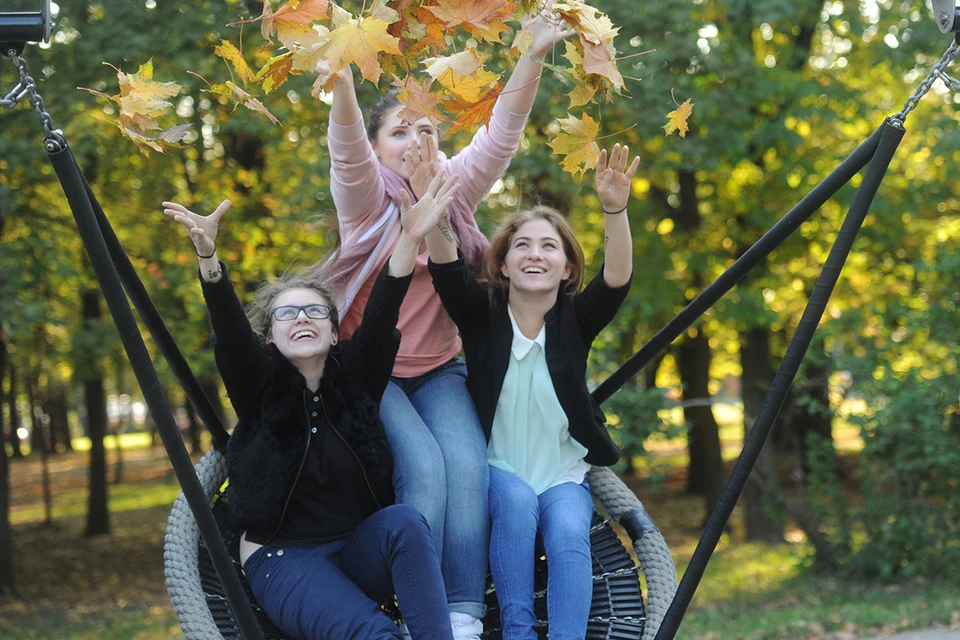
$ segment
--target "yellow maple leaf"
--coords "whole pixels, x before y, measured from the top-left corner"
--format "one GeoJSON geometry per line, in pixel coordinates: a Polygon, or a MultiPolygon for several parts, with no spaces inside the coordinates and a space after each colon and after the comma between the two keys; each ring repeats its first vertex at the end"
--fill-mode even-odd
{"type": "Polygon", "coordinates": [[[214,49],[214,53],[231,64],[233,69],[244,85],[255,81],[255,75],[235,45],[225,40],[221,40],[221,44],[214,49]]]}
{"type": "Polygon", "coordinates": [[[483,62],[475,48],[471,47],[461,52],[448,56],[426,58],[421,62],[425,67],[425,71],[434,79],[436,79],[449,69],[454,70],[459,76],[466,76],[471,74],[481,67],[483,62]]]}
{"type": "Polygon", "coordinates": [[[444,102],[443,106],[452,117],[453,124],[447,133],[451,134],[464,130],[468,130],[481,122],[489,125],[495,103],[503,88],[503,81],[489,88],[475,101],[471,102],[456,98],[444,102]]]}
{"type": "Polygon", "coordinates": [[[223,97],[236,104],[240,104],[253,111],[263,114],[268,117],[273,124],[279,124],[279,120],[258,100],[254,98],[251,94],[238,87],[232,82],[226,82],[210,86],[210,92],[216,95],[223,97]]]}
{"type": "Polygon", "coordinates": [[[554,154],[562,157],[562,168],[574,176],[581,175],[595,166],[600,154],[600,150],[595,140],[599,129],[599,123],[591,118],[588,114],[584,114],[582,120],[572,116],[559,119],[561,130],[552,140],[548,140],[547,144],[554,150],[554,154]]]}
{"type": "Polygon", "coordinates": [[[310,37],[313,22],[326,18],[331,9],[331,3],[327,0],[291,0],[275,12],[272,12],[269,2],[264,2],[263,12],[259,19],[262,20],[261,28],[262,36],[270,42],[274,33],[283,45],[291,49],[297,44],[310,37]]]}
{"type": "Polygon", "coordinates": [[[93,90],[81,87],[85,91],[112,101],[119,105],[118,121],[114,124],[120,129],[121,133],[136,143],[143,153],[147,153],[152,149],[162,152],[168,147],[175,146],[190,129],[190,125],[177,125],[166,130],[157,122],[157,118],[161,117],[173,106],[169,99],[179,94],[182,86],[173,82],[157,82],[153,80],[153,66],[151,60],[140,66],[136,74],[126,74],[111,65],[117,72],[119,88],[119,95],[112,96],[93,90]]]}
{"type": "Polygon", "coordinates": [[[435,6],[425,7],[440,20],[446,23],[448,28],[459,26],[463,28],[478,39],[493,42],[500,42],[500,33],[510,30],[503,22],[511,17],[515,8],[514,3],[507,0],[438,0],[435,6]]]}
{"type": "Polygon", "coordinates": [[[402,54],[398,47],[399,42],[397,38],[387,33],[388,24],[381,19],[360,17],[351,19],[341,24],[330,32],[328,42],[323,49],[324,55],[330,64],[331,72],[336,72],[351,63],[356,64],[364,78],[376,84],[383,73],[377,56],[382,52],[389,54],[402,54]]]}
{"type": "Polygon", "coordinates": [[[561,18],[585,41],[598,45],[610,43],[619,31],[619,27],[614,27],[609,18],[595,8],[584,3],[567,4],[562,2],[553,5],[553,10],[560,14],[561,18]]]}
{"type": "Polygon", "coordinates": [[[596,83],[587,78],[583,68],[583,56],[577,45],[583,48],[578,39],[576,45],[571,40],[564,41],[565,51],[563,55],[571,64],[571,79],[575,86],[568,94],[571,102],[569,108],[583,106],[594,101],[594,97],[597,91],[596,83]]]}
{"type": "Polygon", "coordinates": [[[615,58],[617,53],[608,44],[595,44],[591,42],[583,42],[583,69],[585,73],[598,75],[609,81],[616,89],[621,89],[624,83],[623,78],[618,69],[615,58]]]}
{"type": "Polygon", "coordinates": [[[667,114],[668,123],[662,127],[666,130],[665,138],[675,131],[679,133],[680,137],[684,137],[689,130],[688,119],[692,113],[694,104],[691,99],[687,99],[674,110],[667,114]]]}

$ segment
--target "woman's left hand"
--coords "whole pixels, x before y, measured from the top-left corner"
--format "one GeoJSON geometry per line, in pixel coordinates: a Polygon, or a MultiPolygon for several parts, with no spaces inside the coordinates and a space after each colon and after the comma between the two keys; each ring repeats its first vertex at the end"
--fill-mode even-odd
{"type": "Polygon", "coordinates": [[[401,206],[401,225],[403,230],[410,239],[418,244],[424,239],[429,232],[435,228],[459,188],[459,176],[455,175],[448,177],[442,172],[438,172],[432,179],[423,195],[416,203],[412,204],[410,196],[404,189],[400,191],[401,206]]]}
{"type": "Polygon", "coordinates": [[[603,210],[609,213],[619,212],[625,208],[630,195],[631,182],[640,162],[639,156],[635,156],[628,168],[629,147],[618,144],[614,145],[610,153],[609,164],[607,160],[607,150],[602,150],[598,160],[595,180],[597,192],[600,199],[603,210]]]}

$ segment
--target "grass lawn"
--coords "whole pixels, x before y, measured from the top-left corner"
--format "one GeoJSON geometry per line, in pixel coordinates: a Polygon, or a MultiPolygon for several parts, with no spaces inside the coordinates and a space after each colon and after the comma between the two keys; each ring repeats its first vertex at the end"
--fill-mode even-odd
{"type": "MultiPolygon", "coordinates": [[[[162,548],[165,521],[178,490],[162,449],[129,449],[124,456],[124,482],[110,486],[112,534],[88,539],[82,536],[86,509],[86,453],[61,454],[52,458],[53,525],[46,526],[38,461],[32,459],[11,461],[11,516],[15,549],[14,569],[20,597],[0,596],[0,638],[7,640],[140,640],[182,637],[164,586],[162,548]]],[[[787,532],[794,543],[775,546],[745,544],[737,512],[710,563],[677,637],[696,640],[767,640],[790,639],[853,640],[904,629],[940,624],[960,626],[960,582],[947,584],[918,581],[893,585],[852,583],[839,578],[810,575],[805,569],[809,549],[794,532],[787,532]]],[[[641,478],[629,481],[662,530],[682,572],[698,541],[703,513],[702,499],[684,494],[682,477],[675,475],[654,486],[641,478]]]]}

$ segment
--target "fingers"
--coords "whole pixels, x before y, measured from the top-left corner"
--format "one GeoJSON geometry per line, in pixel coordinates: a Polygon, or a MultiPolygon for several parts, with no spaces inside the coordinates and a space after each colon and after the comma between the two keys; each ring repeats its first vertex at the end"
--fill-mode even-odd
{"type": "Polygon", "coordinates": [[[232,204],[230,200],[224,199],[211,215],[210,218],[215,222],[219,222],[220,218],[229,210],[232,204]]]}
{"type": "Polygon", "coordinates": [[[602,173],[606,167],[607,153],[606,149],[602,149],[598,158],[596,170],[598,174],[602,173]]]}
{"type": "Polygon", "coordinates": [[[400,189],[401,210],[404,211],[409,210],[411,206],[411,197],[409,193],[404,189],[400,189]]]}

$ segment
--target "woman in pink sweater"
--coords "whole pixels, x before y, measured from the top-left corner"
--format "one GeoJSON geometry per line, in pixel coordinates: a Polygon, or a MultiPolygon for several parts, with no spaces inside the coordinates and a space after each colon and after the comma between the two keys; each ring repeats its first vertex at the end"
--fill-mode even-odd
{"type": "MultiPolygon", "coordinates": [[[[506,169],[518,147],[539,83],[543,58],[556,43],[572,34],[546,9],[526,23],[534,37],[527,53],[521,56],[494,109],[489,126],[482,126],[467,147],[449,159],[435,152],[439,134],[436,126],[426,118],[408,124],[399,117],[400,103],[388,92],[373,109],[365,128],[349,67],[336,76],[328,134],[331,159],[331,189],[338,215],[341,246],[331,274],[343,289],[341,330],[346,338],[358,325],[376,275],[391,254],[400,237],[399,196],[401,189],[420,197],[434,170],[460,176],[460,189],[448,210],[456,238],[469,264],[479,264],[488,245],[473,218],[478,205],[506,169]]],[[[402,339],[392,377],[381,403],[381,414],[395,459],[394,482],[399,501],[420,510],[429,524],[441,562],[455,639],[480,639],[489,544],[488,473],[485,438],[466,386],[466,373],[457,328],[443,308],[427,269],[428,255],[424,247],[418,257],[409,291],[401,308],[398,326],[402,339]]]]}

